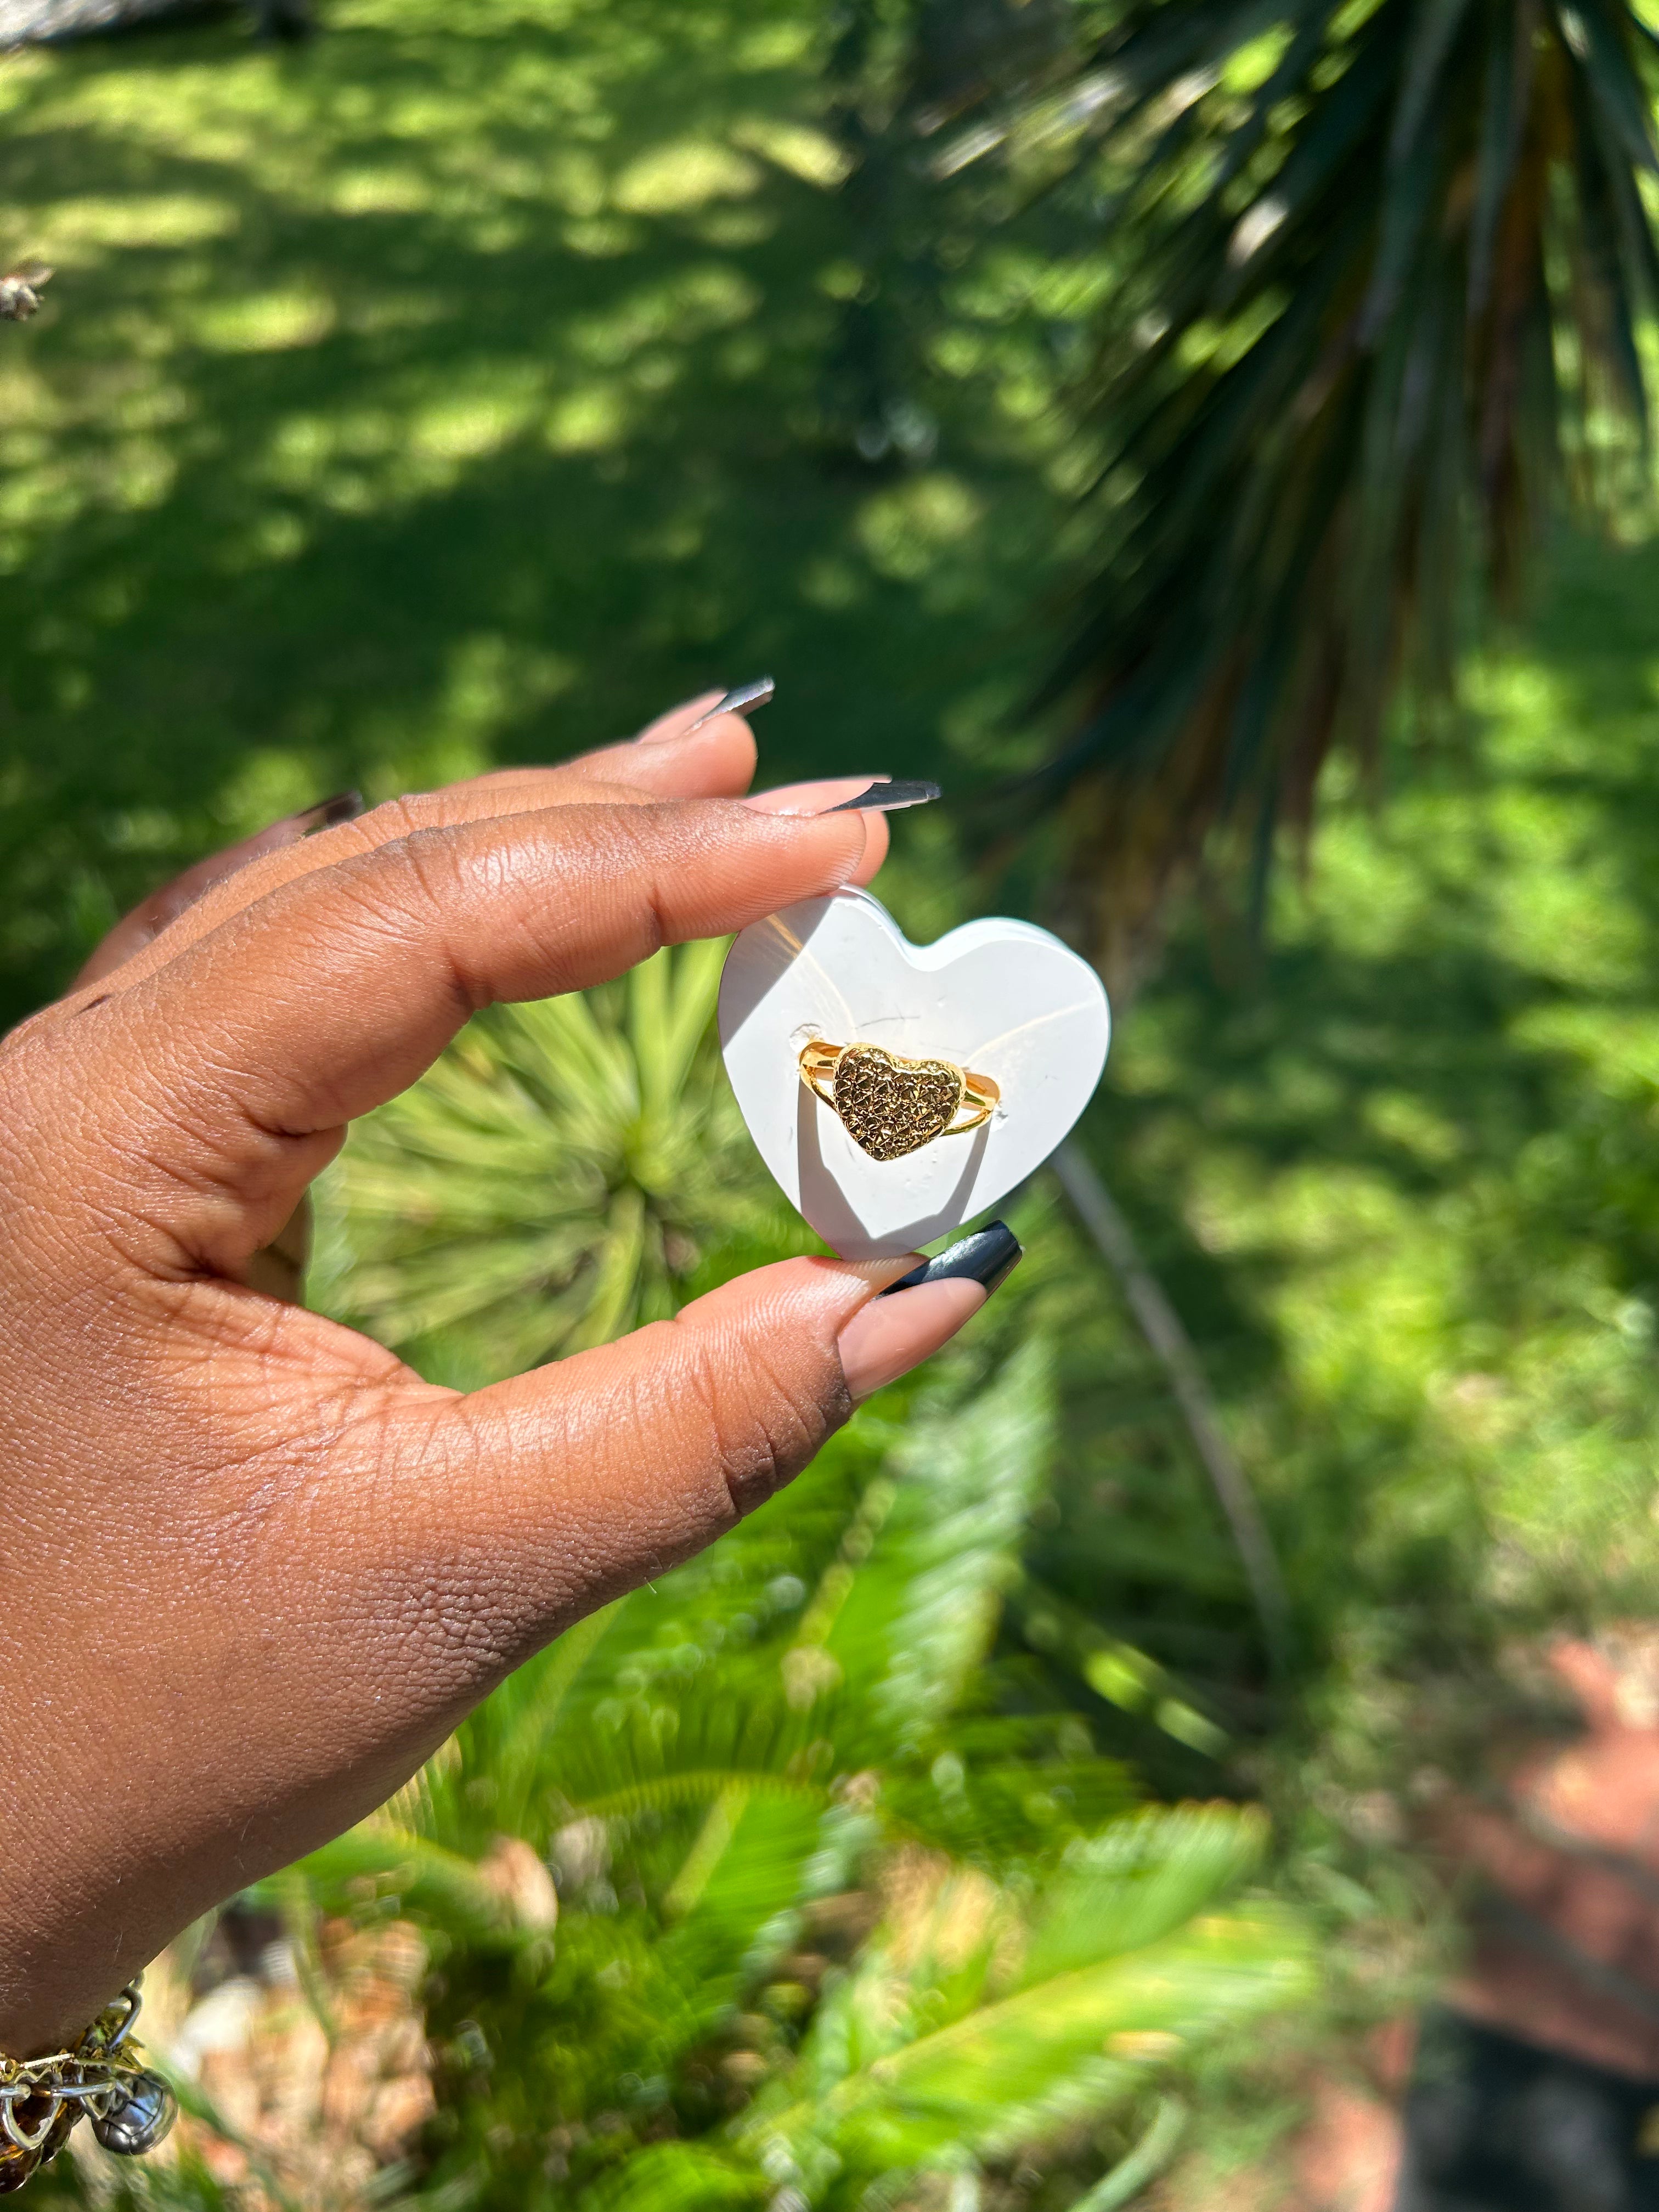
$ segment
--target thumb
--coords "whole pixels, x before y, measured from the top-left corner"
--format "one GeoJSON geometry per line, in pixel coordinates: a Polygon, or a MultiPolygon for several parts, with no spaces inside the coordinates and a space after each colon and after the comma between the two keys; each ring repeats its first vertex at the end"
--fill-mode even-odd
{"type": "Polygon", "coordinates": [[[417,1545],[420,1555],[384,1563],[447,1593],[446,1616],[465,1613],[485,1635],[489,1672],[504,1671],[580,1615],[690,1557],[792,1480],[845,1419],[858,1399],[919,1363],[955,1334],[987,1297],[987,1280],[955,1275],[878,1298],[916,1265],[910,1256],[855,1263],[802,1257],[753,1272],[625,1339],[447,1403],[434,1425],[430,1401],[410,1409],[406,1437],[388,1437],[398,1510],[375,1516],[393,1546],[417,1545]]]}

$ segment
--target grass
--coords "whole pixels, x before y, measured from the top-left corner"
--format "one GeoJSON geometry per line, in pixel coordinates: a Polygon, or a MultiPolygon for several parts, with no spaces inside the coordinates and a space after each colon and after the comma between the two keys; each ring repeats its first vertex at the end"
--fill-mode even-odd
{"type": "MultiPolygon", "coordinates": [[[[56,988],[116,908],[201,849],[350,781],[375,795],[605,738],[700,686],[774,670],[781,697],[761,726],[769,779],[829,769],[935,772],[965,790],[1006,744],[1002,716],[1041,663],[1072,530],[1045,341],[1046,275],[1012,251],[976,263],[957,287],[927,399],[940,428],[932,459],[884,476],[850,464],[825,434],[824,368],[856,250],[816,102],[821,11],[804,0],[337,1],[313,50],[276,57],[214,27],[0,64],[0,256],[58,261],[50,313],[0,341],[0,989],[8,1017],[56,988]]],[[[1388,1852],[1431,1768],[1466,1758],[1511,1699],[1504,1654],[1549,1624],[1649,1610],[1659,1559],[1659,1170],[1656,1170],[1659,939],[1659,550],[1561,540],[1528,624],[1472,669],[1457,728],[1391,754],[1387,808],[1334,789],[1309,877],[1283,876],[1265,955],[1194,907],[1123,1029],[1086,1136],[1193,1331],[1275,1529],[1298,1620],[1295,1699],[1269,1700],[1243,1583],[1165,1392],[1049,1192],[1021,1201],[1030,1257],[983,1334],[1060,1335],[1066,1446],[1005,1631],[1063,1674],[1100,1736],[1169,1790],[1262,1785],[1286,1808],[1298,1867],[1346,1867],[1403,1913],[1388,1852]],[[1159,1721],[1168,1686],[1231,1736],[1231,1765],[1159,1721]]],[[[959,871],[951,815],[902,823],[893,903],[923,937],[998,892],[959,871]]]]}
{"type": "Polygon", "coordinates": [[[1256,973],[1218,979],[1217,947],[1194,927],[1127,1027],[1097,1122],[1097,1156],[1109,1164],[1205,1354],[1273,1518],[1315,1672],[1316,1757],[1401,1784],[1430,1756],[1424,1697],[1450,1725],[1482,1726],[1495,1658],[1513,1638],[1651,1609],[1659,1547],[1654,1331],[1659,1291],[1659,1182],[1654,1168],[1659,954],[1659,662],[1651,630],[1659,555],[1564,541],[1529,629],[1472,669],[1455,741],[1396,761],[1385,811],[1338,797],[1305,885],[1282,879],[1272,949],[1256,973]]]}
{"type": "Polygon", "coordinates": [[[235,24],[0,61],[0,255],[58,264],[51,307],[0,353],[0,574],[5,818],[0,1009],[13,1018],[59,981],[101,920],[188,855],[347,783],[381,796],[507,760],[547,759],[623,732],[694,690],[775,669],[783,690],[766,727],[767,770],[925,771],[974,751],[1028,667],[1030,611],[1061,517],[1030,458],[1044,443],[1028,362],[1005,337],[1006,281],[961,317],[944,403],[952,416],[937,466],[883,478],[823,447],[824,358],[855,270],[835,148],[817,119],[821,11],[808,0],[675,8],[660,0],[483,0],[466,8],[339,0],[325,40],[297,56],[254,49],[235,24]]]}

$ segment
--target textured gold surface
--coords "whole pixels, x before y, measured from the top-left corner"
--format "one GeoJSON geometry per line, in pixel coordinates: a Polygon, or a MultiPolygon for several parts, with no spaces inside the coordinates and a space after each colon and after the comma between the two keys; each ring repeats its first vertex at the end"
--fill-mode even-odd
{"type": "Polygon", "coordinates": [[[853,1044],[840,1054],[834,1077],[834,1108],[851,1137],[869,1156],[879,1161],[896,1160],[931,1142],[948,1128],[961,1105],[963,1093],[963,1073],[950,1062],[936,1060],[909,1060],[867,1044],[853,1044]]]}

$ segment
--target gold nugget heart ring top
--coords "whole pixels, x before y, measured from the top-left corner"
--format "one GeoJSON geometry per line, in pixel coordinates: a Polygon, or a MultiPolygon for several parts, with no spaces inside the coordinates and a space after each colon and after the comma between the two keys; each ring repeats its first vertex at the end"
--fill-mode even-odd
{"type": "Polygon", "coordinates": [[[940,1058],[909,1059],[864,1042],[839,1046],[815,1039],[801,1050],[799,1064],[801,1079],[819,1100],[835,1112],[853,1139],[870,1157],[880,1162],[902,1158],[942,1136],[964,1133],[983,1125],[1000,1102],[1000,1087],[991,1079],[940,1058]]]}

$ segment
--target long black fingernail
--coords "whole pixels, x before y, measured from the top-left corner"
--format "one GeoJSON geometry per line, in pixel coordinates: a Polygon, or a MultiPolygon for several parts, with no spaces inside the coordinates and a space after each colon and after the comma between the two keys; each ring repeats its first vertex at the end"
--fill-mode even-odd
{"type": "Polygon", "coordinates": [[[824,811],[894,811],[928,803],[941,798],[941,788],[938,784],[928,781],[885,779],[872,784],[867,789],[824,811]]]}
{"type": "Polygon", "coordinates": [[[729,690],[690,726],[687,734],[721,714],[744,714],[769,702],[775,693],[775,681],[770,676],[765,676],[729,690]]]}
{"type": "Polygon", "coordinates": [[[955,1243],[937,1257],[924,1262],[878,1294],[884,1297],[939,1281],[961,1279],[981,1283],[988,1296],[1000,1286],[1023,1256],[1023,1248],[1005,1223],[999,1219],[955,1243]]]}
{"type": "Polygon", "coordinates": [[[347,790],[333,795],[291,817],[306,835],[356,817],[363,812],[365,803],[361,793],[354,790],[347,790]]]}

